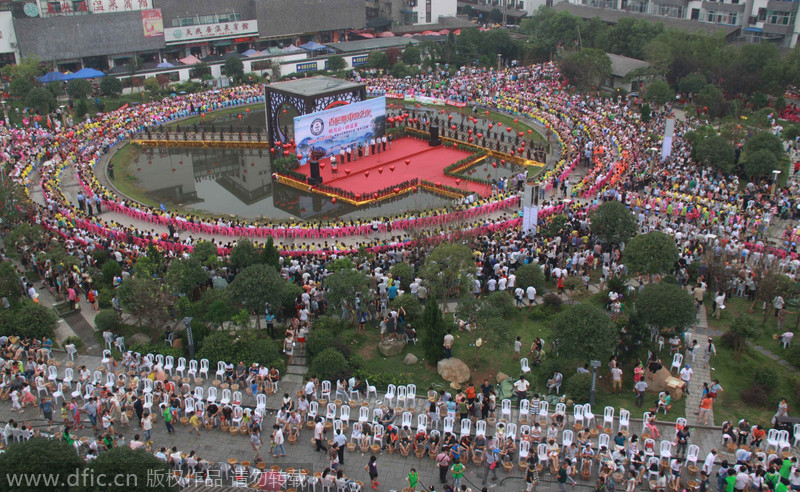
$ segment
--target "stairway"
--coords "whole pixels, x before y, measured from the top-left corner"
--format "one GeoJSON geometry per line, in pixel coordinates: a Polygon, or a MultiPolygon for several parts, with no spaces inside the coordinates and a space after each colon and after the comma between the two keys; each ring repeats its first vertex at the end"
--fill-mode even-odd
{"type": "MultiPolygon", "coordinates": [[[[293,356],[293,364],[288,365],[285,375],[280,379],[285,382],[302,384],[308,371],[306,353],[304,351],[293,356]]],[[[297,351],[296,347],[295,351],[297,351]]]]}

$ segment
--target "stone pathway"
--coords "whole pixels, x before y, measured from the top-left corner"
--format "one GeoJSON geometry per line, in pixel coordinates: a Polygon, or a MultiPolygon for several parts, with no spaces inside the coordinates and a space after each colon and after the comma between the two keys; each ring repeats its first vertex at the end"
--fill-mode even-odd
{"type": "Polygon", "coordinates": [[[760,345],[749,342],[748,343],[751,347],[758,352],[774,361],[778,364],[790,370],[795,371],[799,371],[794,366],[785,360],[779,355],[760,345]]]}
{"type": "MultiPolygon", "coordinates": [[[[691,365],[693,372],[692,378],[689,385],[689,393],[686,398],[686,418],[689,424],[697,426],[699,413],[698,409],[701,401],[703,383],[712,381],[710,367],[705,367],[703,360],[705,352],[708,347],[708,336],[712,333],[708,325],[706,309],[703,304],[697,314],[697,323],[695,326],[695,330],[691,335],[686,337],[684,344],[689,343],[693,340],[697,340],[698,344],[695,350],[694,360],[684,358],[684,365],[687,363],[691,365]]],[[[709,425],[714,426],[714,413],[712,408],[709,419],[709,425]]]]}

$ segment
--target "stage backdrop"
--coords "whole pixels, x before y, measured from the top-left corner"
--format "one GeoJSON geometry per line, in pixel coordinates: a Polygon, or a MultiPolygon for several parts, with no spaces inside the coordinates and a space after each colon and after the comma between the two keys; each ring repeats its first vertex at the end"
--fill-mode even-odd
{"type": "Polygon", "coordinates": [[[359,142],[368,147],[370,139],[383,136],[385,132],[386,118],[386,101],[384,96],[363,101],[339,106],[325,110],[300,116],[294,118],[295,141],[297,145],[298,153],[302,155],[301,161],[306,162],[312,150],[317,149],[326,157],[339,154],[339,150],[353,144],[353,153],[357,147],[359,142]]]}

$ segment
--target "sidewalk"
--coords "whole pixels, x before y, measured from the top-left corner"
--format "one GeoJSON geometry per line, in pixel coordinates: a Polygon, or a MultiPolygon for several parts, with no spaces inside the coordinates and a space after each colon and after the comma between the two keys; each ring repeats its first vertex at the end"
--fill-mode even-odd
{"type": "MultiPolygon", "coordinates": [[[[710,385],[712,381],[710,366],[705,368],[704,360],[704,356],[708,346],[708,336],[712,334],[711,330],[708,325],[706,309],[702,304],[697,314],[698,322],[696,326],[696,331],[686,338],[684,345],[691,343],[692,340],[697,340],[698,344],[694,352],[694,360],[684,359],[684,364],[689,363],[693,371],[689,387],[689,394],[686,398],[686,419],[690,425],[698,425],[699,410],[702,393],[702,384],[707,381],[710,385]]],[[[714,411],[712,406],[709,418],[709,424],[714,426],[714,411]]]]}

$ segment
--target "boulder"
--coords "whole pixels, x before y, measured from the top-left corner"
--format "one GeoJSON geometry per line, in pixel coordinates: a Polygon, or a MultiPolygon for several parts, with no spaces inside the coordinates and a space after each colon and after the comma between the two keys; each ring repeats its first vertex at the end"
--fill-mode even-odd
{"type": "Polygon", "coordinates": [[[444,380],[449,382],[464,383],[468,381],[471,376],[469,367],[461,359],[454,358],[440,360],[437,365],[437,370],[439,374],[444,380]]]}
{"type": "Polygon", "coordinates": [[[391,340],[387,339],[379,342],[378,347],[379,351],[385,356],[388,357],[400,354],[404,349],[406,344],[404,340],[397,339],[391,340]]]}
{"type": "Polygon", "coordinates": [[[418,357],[411,353],[408,353],[405,357],[403,361],[403,364],[408,365],[413,365],[418,363],[418,357]]]}
{"type": "Polygon", "coordinates": [[[142,333],[137,333],[129,337],[126,341],[126,346],[143,345],[148,345],[152,343],[152,339],[149,335],[142,333]]]}
{"type": "Polygon", "coordinates": [[[496,379],[498,384],[503,382],[506,378],[507,380],[509,376],[502,372],[498,372],[496,376],[496,379]]]}

